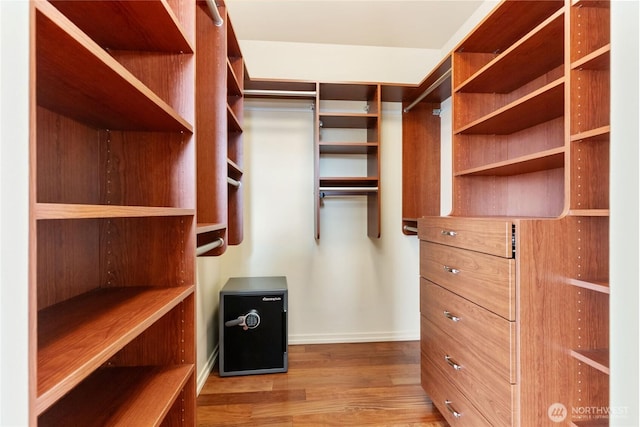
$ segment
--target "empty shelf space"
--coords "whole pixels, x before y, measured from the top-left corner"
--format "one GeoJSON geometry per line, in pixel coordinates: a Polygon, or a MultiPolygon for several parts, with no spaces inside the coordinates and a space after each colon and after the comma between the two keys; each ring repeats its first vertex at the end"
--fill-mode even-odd
{"type": "Polygon", "coordinates": [[[229,105],[228,107],[227,105],[227,119],[228,131],[231,132],[241,132],[243,131],[242,126],[236,114],[229,105]]]}
{"type": "Polygon", "coordinates": [[[177,365],[179,366],[135,367],[116,367],[99,369],[85,381],[39,418],[39,425],[48,426],[75,425],[79,426],[98,425],[123,426],[137,425],[142,426],[153,426],[160,425],[185,386],[194,369],[192,365],[177,365]]]}
{"type": "Polygon", "coordinates": [[[604,281],[588,281],[576,279],[569,279],[567,284],[577,287],[587,289],[606,294],[610,293],[609,287],[609,283],[604,281]]]}
{"type": "Polygon", "coordinates": [[[231,63],[227,59],[227,88],[228,96],[237,96],[239,97],[243,95],[241,87],[238,78],[235,73],[231,63]]]}
{"type": "Polygon", "coordinates": [[[503,135],[510,134],[559,117],[564,114],[564,78],[561,78],[502,108],[459,129],[454,133],[463,134],[494,134],[503,135]]]}
{"type": "Polygon", "coordinates": [[[128,206],[102,205],[70,204],[42,203],[37,203],[34,210],[36,219],[76,219],[101,218],[152,217],[187,216],[195,215],[195,209],[189,209],[166,207],[128,206]]]}
{"type": "Polygon", "coordinates": [[[106,288],[87,293],[39,311],[38,316],[38,344],[37,413],[41,413],[49,407],[57,400],[80,383],[94,370],[98,368],[127,344],[195,291],[193,285],[184,287],[128,287],[106,288]]]}
{"type": "Polygon", "coordinates": [[[190,53],[194,51],[174,13],[165,1],[158,0],[141,2],[137,1],[65,1],[53,0],[52,2],[62,13],[100,45],[111,49],[173,52],[178,53],[183,52],[190,53]]]}
{"type": "Polygon", "coordinates": [[[571,350],[570,353],[572,357],[604,373],[605,374],[609,375],[609,349],[595,349],[585,350],[579,349],[581,350],[571,350]]]}
{"type": "MultiPolygon", "coordinates": [[[[564,58],[563,29],[564,19],[564,11],[560,10],[553,15],[517,43],[508,49],[456,88],[457,92],[496,93],[509,93],[536,78],[563,64],[564,58]]],[[[461,55],[467,55],[464,51],[461,55]]]]}
{"type": "Polygon", "coordinates": [[[130,130],[193,132],[193,126],[182,117],[172,108],[113,58],[49,3],[39,1],[36,5],[36,81],[37,89],[36,98],[37,104],[87,124],[100,128],[130,130]]]}
{"type": "Polygon", "coordinates": [[[241,175],[242,176],[243,172],[242,168],[236,163],[230,159],[227,159],[228,175],[230,177],[239,179],[241,175]]]}
{"type": "Polygon", "coordinates": [[[453,176],[511,176],[559,168],[564,166],[564,156],[565,152],[564,147],[560,147],[541,152],[504,161],[490,164],[470,169],[455,172],[453,176]]]}
{"type": "Polygon", "coordinates": [[[378,142],[319,142],[319,152],[322,154],[362,154],[375,153],[378,148],[378,142]]]}
{"type": "Polygon", "coordinates": [[[608,44],[604,46],[591,53],[586,55],[578,60],[573,62],[571,65],[572,69],[606,70],[610,70],[610,54],[611,46],[612,45],[608,44]]]}
{"type": "Polygon", "coordinates": [[[378,114],[358,113],[320,113],[320,128],[344,128],[365,129],[376,128],[378,121],[378,114]]]}

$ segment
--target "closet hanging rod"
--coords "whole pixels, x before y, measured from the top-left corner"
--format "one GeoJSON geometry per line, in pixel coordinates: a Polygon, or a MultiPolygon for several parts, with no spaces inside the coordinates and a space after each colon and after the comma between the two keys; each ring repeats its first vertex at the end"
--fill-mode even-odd
{"type": "Polygon", "coordinates": [[[219,12],[216,4],[214,0],[206,0],[206,2],[210,11],[213,16],[213,22],[215,26],[219,27],[223,25],[223,20],[219,12]]]}
{"type": "Polygon", "coordinates": [[[222,238],[218,238],[218,239],[212,242],[196,248],[196,256],[199,256],[212,250],[222,246],[224,245],[224,241],[222,238]]]}
{"type": "Polygon", "coordinates": [[[414,107],[437,88],[445,80],[451,76],[451,69],[449,69],[433,83],[415,100],[403,110],[405,113],[409,111],[414,107]]]}
{"type": "Polygon", "coordinates": [[[227,176],[227,180],[228,184],[229,184],[237,188],[238,188],[241,186],[241,182],[232,178],[228,177],[227,176]]]}
{"type": "Polygon", "coordinates": [[[317,93],[316,91],[306,91],[284,90],[272,90],[250,89],[244,89],[244,96],[263,96],[286,97],[299,97],[308,98],[315,97],[317,93]]]}
{"type": "Polygon", "coordinates": [[[404,224],[403,229],[404,230],[408,232],[417,233],[418,231],[419,230],[415,227],[412,227],[404,224]]]}

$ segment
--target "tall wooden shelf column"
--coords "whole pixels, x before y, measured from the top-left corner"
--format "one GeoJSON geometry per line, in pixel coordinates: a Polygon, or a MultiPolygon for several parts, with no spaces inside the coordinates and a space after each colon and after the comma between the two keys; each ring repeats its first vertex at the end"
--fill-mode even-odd
{"type": "Polygon", "coordinates": [[[30,325],[30,425],[77,425],[122,423],[126,425],[195,425],[195,187],[194,82],[195,8],[188,2],[167,4],[163,1],[136,2],[122,1],[96,2],[36,1],[30,3],[34,38],[31,47],[31,81],[35,83],[29,116],[34,130],[30,142],[30,325]]]}
{"type": "Polygon", "coordinates": [[[380,127],[382,103],[380,84],[319,83],[317,91],[316,110],[315,163],[315,238],[320,239],[320,211],[326,197],[343,196],[365,196],[367,200],[367,233],[370,238],[380,238],[380,127]],[[340,176],[325,173],[321,164],[324,157],[337,155],[343,158],[365,157],[365,166],[358,171],[347,171],[340,176]],[[357,103],[361,109],[355,112],[352,103],[357,103]],[[340,135],[337,139],[333,134],[340,135]]]}
{"type": "MultiPolygon", "coordinates": [[[[449,217],[421,219],[425,227],[421,239],[427,242],[420,259],[430,260],[441,252],[458,253],[486,230],[488,223],[513,226],[512,240],[515,269],[512,298],[517,310],[514,317],[509,319],[517,333],[510,345],[494,351],[512,353],[509,366],[520,374],[505,385],[512,397],[502,414],[513,425],[538,425],[550,420],[549,409],[555,403],[564,404],[566,422],[581,426],[609,424],[608,414],[588,409],[607,410],[609,399],[609,245],[610,57],[610,1],[561,0],[553,1],[503,1],[452,51],[453,209],[449,217]]],[[[426,345],[424,377],[431,393],[440,396],[443,389],[459,397],[460,406],[470,404],[467,419],[478,426],[497,415],[472,390],[461,385],[475,375],[484,384],[481,372],[458,375],[445,366],[431,375],[434,358],[426,345]]],[[[447,274],[440,284],[429,284],[425,289],[464,289],[458,282],[468,272],[456,268],[456,278],[447,274]]],[[[428,139],[411,132],[411,118],[409,114],[406,138],[428,139]]],[[[446,417],[450,417],[450,405],[434,401],[446,417]]],[[[489,331],[479,325],[473,335],[481,340],[489,331]]],[[[423,269],[426,274],[443,271],[426,262],[423,269]]],[[[434,339],[425,331],[425,343],[434,339]]],[[[404,167],[415,167],[406,159],[404,167]]],[[[428,318],[436,313],[422,313],[428,318]]]]}
{"type": "Polygon", "coordinates": [[[212,15],[206,1],[198,1],[196,11],[197,50],[196,59],[196,129],[198,141],[197,148],[197,214],[198,222],[197,233],[198,247],[203,249],[202,256],[217,256],[225,252],[228,246],[240,244],[243,240],[242,137],[244,78],[245,74],[243,57],[224,2],[217,1],[219,13],[223,22],[219,27],[214,24],[212,15]]]}
{"type": "Polygon", "coordinates": [[[451,56],[447,56],[422,82],[418,87],[407,91],[402,96],[403,114],[402,125],[403,133],[402,142],[403,146],[402,153],[402,232],[407,235],[417,235],[417,219],[426,216],[436,216],[440,214],[441,157],[441,137],[440,114],[442,102],[451,97],[451,56]]]}

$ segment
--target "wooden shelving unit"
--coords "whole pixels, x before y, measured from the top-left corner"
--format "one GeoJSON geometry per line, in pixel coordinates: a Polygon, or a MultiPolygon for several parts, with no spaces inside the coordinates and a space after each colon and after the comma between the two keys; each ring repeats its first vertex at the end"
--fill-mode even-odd
{"type": "Polygon", "coordinates": [[[359,84],[319,83],[316,92],[316,122],[315,151],[315,238],[320,239],[320,211],[326,197],[363,196],[367,197],[367,235],[372,238],[380,238],[380,164],[379,151],[380,147],[381,93],[381,86],[377,84],[359,84]],[[355,174],[355,176],[327,176],[320,164],[332,156],[336,156],[362,162],[363,166],[356,171],[345,171],[345,174],[355,174]]]}
{"type": "MultiPolygon", "coordinates": [[[[508,387],[515,397],[500,425],[538,425],[548,418],[547,409],[557,401],[569,408],[607,408],[609,403],[609,262],[610,38],[609,1],[541,1],[503,1],[452,51],[453,159],[453,210],[449,218],[424,218],[422,225],[437,224],[419,231],[422,240],[453,247],[460,247],[488,221],[506,221],[513,224],[513,254],[516,270],[514,291],[506,296],[518,298],[516,315],[509,318],[518,334],[508,346],[492,350],[516,355],[511,366],[517,366],[519,375],[492,387],[494,394],[508,387]]],[[[436,361],[431,345],[424,345],[423,385],[437,397],[456,396],[460,406],[468,405],[466,424],[478,425],[498,415],[474,392],[474,387],[465,387],[466,376],[451,373],[446,364],[439,372],[429,373],[436,361]]],[[[438,267],[426,262],[439,253],[425,242],[421,269],[431,282],[426,289],[438,285],[469,301],[478,295],[466,296],[459,289],[476,289],[468,283],[472,278],[464,258],[454,259],[453,254],[438,267]]],[[[569,411],[568,421],[577,426],[608,425],[607,415],[569,411]]],[[[464,423],[460,418],[450,416],[450,405],[433,400],[451,424],[464,423]]],[[[492,365],[486,371],[467,374],[489,382],[492,365]]],[[[472,336],[484,340],[488,332],[479,325],[472,336]]],[[[402,127],[419,127],[408,113],[402,127]]],[[[430,322],[423,342],[432,343],[430,322]]],[[[407,159],[403,165],[411,171],[415,166],[407,159]]],[[[426,313],[424,318],[437,318],[438,313],[426,313]]],[[[435,138],[433,132],[418,143],[435,138]]],[[[405,139],[414,137],[419,133],[406,133],[405,139]]],[[[465,359],[465,353],[456,354],[457,359],[465,359]]]]}
{"type": "Polygon", "coordinates": [[[30,272],[30,425],[86,425],[102,421],[106,424],[195,424],[195,189],[194,82],[195,8],[187,3],[169,5],[162,1],[61,2],[32,1],[34,36],[31,52],[33,91],[30,116],[33,131],[31,139],[30,272]]]}
{"type": "Polygon", "coordinates": [[[197,233],[198,247],[204,251],[198,255],[217,256],[225,252],[228,245],[239,245],[243,239],[242,175],[243,91],[245,72],[243,58],[224,2],[218,1],[218,10],[223,20],[222,26],[214,26],[212,14],[206,2],[198,0],[196,9],[197,25],[196,83],[197,87],[196,106],[198,181],[197,194],[198,224],[197,233]]]}
{"type": "Polygon", "coordinates": [[[402,232],[407,235],[417,235],[417,219],[424,216],[436,216],[440,214],[440,184],[441,180],[440,149],[440,115],[442,102],[451,97],[451,56],[446,56],[416,88],[404,94],[402,98],[403,114],[402,124],[403,134],[402,162],[403,166],[402,189],[402,232]]]}

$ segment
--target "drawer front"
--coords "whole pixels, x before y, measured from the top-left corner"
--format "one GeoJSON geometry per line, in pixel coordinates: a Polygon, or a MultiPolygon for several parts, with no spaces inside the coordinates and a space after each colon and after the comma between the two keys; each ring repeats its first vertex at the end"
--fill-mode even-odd
{"type": "Polygon", "coordinates": [[[448,289],[509,320],[515,320],[515,260],[488,255],[476,252],[424,241],[420,241],[420,271],[422,276],[448,289]]]}
{"type": "Polygon", "coordinates": [[[485,309],[443,288],[424,279],[421,279],[420,298],[420,311],[425,317],[463,347],[490,365],[499,377],[510,383],[515,384],[516,380],[516,348],[515,341],[516,333],[515,322],[508,321],[485,309]]]}
{"type": "Polygon", "coordinates": [[[430,360],[426,355],[421,354],[421,383],[423,388],[434,404],[452,427],[474,427],[491,426],[492,424],[487,421],[473,405],[449,380],[430,360]]]}
{"type": "Polygon", "coordinates": [[[441,330],[422,315],[421,326],[421,348],[424,355],[447,376],[450,380],[485,417],[492,425],[512,425],[513,415],[513,404],[515,397],[515,386],[497,375],[493,370],[490,362],[469,351],[469,349],[453,340],[441,330]]]}
{"type": "Polygon", "coordinates": [[[503,220],[473,219],[449,217],[426,217],[418,220],[418,236],[420,240],[429,241],[507,258],[513,258],[512,228],[513,222],[503,220]]]}

